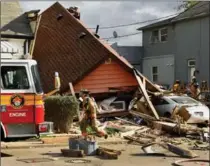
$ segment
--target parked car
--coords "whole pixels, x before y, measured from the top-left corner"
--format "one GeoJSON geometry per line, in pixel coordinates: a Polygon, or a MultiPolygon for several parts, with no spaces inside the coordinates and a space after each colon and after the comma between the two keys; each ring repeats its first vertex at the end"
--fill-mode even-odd
{"type": "Polygon", "coordinates": [[[159,99],[155,101],[153,101],[153,104],[159,115],[165,117],[170,117],[173,111],[173,110],[176,106],[180,107],[185,106],[187,111],[191,114],[191,116],[187,123],[197,123],[195,124],[202,123],[209,123],[209,115],[210,111],[208,107],[204,104],[198,101],[197,101],[190,97],[186,96],[164,96],[159,99]]]}
{"type": "MultiPolygon", "coordinates": [[[[178,96],[172,95],[174,96],[163,96],[154,100],[153,98],[152,102],[158,114],[162,117],[166,117],[170,118],[173,111],[175,107],[180,107],[185,106],[187,111],[191,114],[191,116],[187,123],[202,124],[208,124],[209,122],[209,115],[210,111],[208,107],[202,103],[191,98],[187,96],[178,96]]],[[[130,111],[132,107],[133,108],[134,101],[131,101],[129,108],[130,111]]]]}

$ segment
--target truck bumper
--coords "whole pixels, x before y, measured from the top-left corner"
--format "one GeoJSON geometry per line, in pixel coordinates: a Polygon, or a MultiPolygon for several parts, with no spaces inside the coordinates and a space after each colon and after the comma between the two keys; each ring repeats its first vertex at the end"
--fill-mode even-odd
{"type": "Polygon", "coordinates": [[[54,126],[53,122],[45,122],[38,124],[38,127],[39,135],[49,135],[54,133],[54,126]]]}

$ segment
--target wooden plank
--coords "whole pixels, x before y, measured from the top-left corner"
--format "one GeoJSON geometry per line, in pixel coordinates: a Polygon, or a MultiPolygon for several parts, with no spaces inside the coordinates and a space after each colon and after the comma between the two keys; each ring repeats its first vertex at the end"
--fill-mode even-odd
{"type": "Polygon", "coordinates": [[[136,142],[140,144],[147,144],[151,142],[152,141],[144,140],[140,140],[139,138],[135,138],[130,136],[124,136],[124,139],[134,142],[136,142]]]}
{"type": "Polygon", "coordinates": [[[130,131],[124,132],[120,132],[120,137],[123,138],[126,136],[131,136],[135,134],[136,130],[132,130],[130,131]]]}
{"type": "Polygon", "coordinates": [[[35,35],[32,45],[30,49],[30,53],[33,59],[33,54],[36,40],[37,36],[37,34],[40,23],[42,16],[43,15],[39,15],[36,27],[35,31],[34,35],[35,33],[35,35]]]}
{"type": "Polygon", "coordinates": [[[73,85],[70,81],[69,85],[72,96],[75,96],[75,92],[73,86],[73,85]]]}
{"type": "Polygon", "coordinates": [[[116,117],[114,118],[121,121],[122,121],[126,123],[131,124],[135,126],[140,126],[137,124],[126,120],[116,117]]]}
{"type": "Polygon", "coordinates": [[[118,153],[114,153],[114,152],[107,151],[103,149],[98,148],[96,154],[104,158],[109,159],[118,159],[118,153]]]}
{"type": "Polygon", "coordinates": [[[143,78],[143,83],[145,89],[146,87],[146,80],[147,79],[143,78]]]}
{"type": "Polygon", "coordinates": [[[85,155],[83,150],[79,150],[65,149],[61,149],[61,153],[62,153],[64,157],[84,157],[85,155]]]}
{"type": "Polygon", "coordinates": [[[126,116],[130,114],[129,113],[126,109],[126,111],[116,111],[115,113],[115,111],[107,113],[98,113],[97,116],[98,119],[101,118],[107,117],[105,118],[112,117],[117,117],[118,115],[118,117],[122,116],[126,116]]]}
{"type": "Polygon", "coordinates": [[[99,147],[99,149],[103,149],[103,150],[111,152],[116,153],[119,155],[121,155],[121,151],[119,150],[110,149],[102,147],[99,147]]]}
{"type": "Polygon", "coordinates": [[[145,79],[146,83],[146,89],[152,92],[161,92],[161,90],[157,87],[144,76],[137,70],[134,69],[134,71],[135,75],[139,76],[139,78],[143,80],[143,77],[145,79]]]}
{"type": "Polygon", "coordinates": [[[152,116],[153,115],[151,111],[148,111],[148,108],[146,108],[145,103],[141,102],[142,101],[137,101],[136,106],[137,104],[137,110],[135,111],[141,112],[148,115],[152,116]]]}
{"type": "Polygon", "coordinates": [[[137,82],[138,82],[142,93],[145,98],[146,101],[150,109],[155,117],[155,118],[159,120],[159,116],[156,111],[152,103],[149,98],[148,94],[145,87],[144,86],[141,79],[140,78],[136,73],[136,71],[134,71],[135,77],[136,75],[137,82]]]}
{"type": "Polygon", "coordinates": [[[156,120],[155,118],[146,114],[141,113],[136,111],[129,111],[129,113],[135,116],[141,117],[143,119],[147,121],[152,122],[156,120]]]}
{"type": "MultiPolygon", "coordinates": [[[[73,89],[73,85],[70,81],[69,85],[72,96],[76,97],[75,94],[74,87],[73,89]]],[[[79,107],[77,108],[77,112],[79,123],[81,121],[80,110],[79,112],[79,107]]]]}

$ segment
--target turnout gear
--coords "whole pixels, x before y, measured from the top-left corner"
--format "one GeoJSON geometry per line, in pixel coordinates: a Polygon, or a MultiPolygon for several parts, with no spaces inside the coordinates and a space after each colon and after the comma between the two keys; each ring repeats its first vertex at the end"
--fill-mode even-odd
{"type": "Polygon", "coordinates": [[[180,81],[178,80],[176,80],[175,84],[173,86],[173,92],[175,93],[179,93],[181,89],[180,81]]]}
{"type": "Polygon", "coordinates": [[[85,138],[88,134],[87,133],[87,127],[89,126],[96,132],[98,136],[105,136],[103,137],[107,138],[107,134],[105,134],[105,132],[99,130],[97,126],[96,120],[97,116],[97,109],[94,98],[92,98],[88,96],[89,97],[85,97],[85,99],[83,101],[83,111],[84,115],[80,123],[80,128],[82,132],[82,134],[85,138]]]}

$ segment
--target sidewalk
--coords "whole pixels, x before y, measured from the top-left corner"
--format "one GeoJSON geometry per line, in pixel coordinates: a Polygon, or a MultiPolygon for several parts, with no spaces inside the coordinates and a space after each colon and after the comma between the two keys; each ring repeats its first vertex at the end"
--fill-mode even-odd
{"type": "MultiPolygon", "coordinates": [[[[59,136],[58,137],[46,138],[44,138],[46,143],[43,143],[43,141],[27,141],[9,142],[1,142],[1,149],[17,149],[32,148],[49,147],[63,147],[68,146],[68,142],[69,136],[63,136],[65,137],[59,136]]],[[[106,140],[103,138],[97,138],[98,145],[116,144],[122,144],[127,142],[126,140],[119,138],[111,137],[106,140]]]]}

